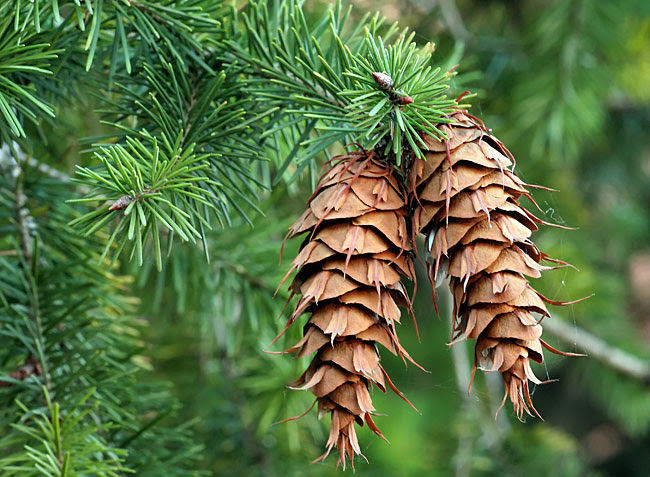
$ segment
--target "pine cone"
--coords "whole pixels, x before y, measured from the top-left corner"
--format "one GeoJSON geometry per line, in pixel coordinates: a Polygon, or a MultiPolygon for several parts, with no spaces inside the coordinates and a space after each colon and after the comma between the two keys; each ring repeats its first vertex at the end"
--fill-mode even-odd
{"type": "Polygon", "coordinates": [[[467,338],[476,339],[472,381],[477,367],[485,371],[500,371],[505,383],[505,394],[500,410],[508,396],[518,417],[537,414],[530,397],[528,381],[543,383],[533,374],[529,359],[543,363],[543,347],[555,353],[573,355],[556,350],[542,340],[541,319],[550,316],[545,303],[559,305],[568,304],[549,300],[531,287],[527,277],[539,278],[542,271],[569,265],[541,252],[529,238],[538,225],[546,223],[519,205],[518,200],[521,196],[528,197],[536,206],[527,189],[534,186],[525,183],[507,168],[514,164],[514,159],[502,143],[492,136],[479,120],[463,111],[453,114],[453,124],[439,126],[450,138],[441,143],[432,138],[424,138],[430,150],[426,155],[426,161],[417,159],[413,164],[408,188],[414,203],[413,234],[425,233],[429,276],[434,287],[438,278],[449,276],[454,306],[454,323],[451,344],[467,338]],[[540,265],[542,261],[553,262],[555,266],[540,265]]]}
{"type": "Polygon", "coordinates": [[[287,237],[291,238],[304,233],[308,234],[283,283],[294,270],[298,271],[290,286],[291,292],[300,296],[293,312],[280,336],[302,314],[311,313],[302,340],[284,352],[298,352],[298,357],[317,352],[309,367],[291,387],[295,389],[308,389],[316,396],[319,417],[331,413],[331,429],[325,452],[317,461],[324,459],[335,445],[340,453],[337,465],[342,463],[344,468],[348,457],[353,467],[355,453],[361,455],[354,424],[363,426],[365,421],[374,433],[385,439],[371,418],[374,409],[369,391],[374,384],[385,393],[386,384],[408,402],[392,383],[380,363],[377,342],[392,353],[413,361],[400,344],[396,332],[396,325],[400,320],[399,305],[411,310],[410,300],[401,281],[402,277],[414,278],[411,248],[407,226],[406,195],[405,187],[392,166],[374,152],[360,152],[338,158],[322,177],[306,211],[290,229],[287,237]]]}

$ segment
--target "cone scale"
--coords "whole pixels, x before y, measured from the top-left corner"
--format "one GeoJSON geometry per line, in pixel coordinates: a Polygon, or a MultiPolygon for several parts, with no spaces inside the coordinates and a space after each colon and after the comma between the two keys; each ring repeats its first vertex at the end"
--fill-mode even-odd
{"type": "Polygon", "coordinates": [[[543,384],[531,370],[530,360],[543,363],[543,347],[558,354],[573,355],[556,350],[542,340],[542,319],[550,316],[546,304],[568,304],[549,300],[532,288],[528,278],[539,278],[542,271],[569,265],[543,254],[529,238],[540,224],[547,224],[519,205],[519,199],[523,196],[534,202],[529,193],[530,185],[525,183],[510,169],[515,159],[478,119],[460,110],[452,116],[454,123],[439,126],[449,137],[442,143],[432,138],[424,138],[430,150],[425,154],[426,160],[416,159],[413,163],[409,180],[409,191],[413,204],[413,235],[425,234],[429,278],[433,285],[447,276],[453,299],[453,329],[450,345],[465,339],[476,339],[472,380],[477,369],[501,373],[505,386],[503,405],[507,399],[511,400],[516,415],[521,419],[524,414],[539,416],[531,400],[529,382],[543,384]]]}
{"type": "Polygon", "coordinates": [[[304,315],[309,315],[301,340],[284,352],[296,352],[299,357],[315,353],[310,366],[290,388],[310,391],[315,395],[319,419],[329,413],[331,417],[331,427],[325,453],[315,461],[323,460],[335,446],[340,454],[337,464],[345,466],[348,458],[353,467],[355,455],[362,455],[355,427],[366,424],[376,434],[385,439],[371,417],[375,411],[370,394],[374,386],[385,392],[388,386],[408,402],[390,380],[380,363],[379,345],[403,359],[412,360],[399,343],[396,326],[401,320],[400,306],[411,312],[411,304],[402,280],[414,278],[408,214],[406,188],[392,165],[374,151],[363,151],[336,158],[329,164],[308,204],[307,210],[290,229],[287,238],[306,235],[300,250],[283,282],[293,273],[297,272],[290,285],[291,295],[299,297],[285,328],[276,340],[297,320],[304,315]]]}

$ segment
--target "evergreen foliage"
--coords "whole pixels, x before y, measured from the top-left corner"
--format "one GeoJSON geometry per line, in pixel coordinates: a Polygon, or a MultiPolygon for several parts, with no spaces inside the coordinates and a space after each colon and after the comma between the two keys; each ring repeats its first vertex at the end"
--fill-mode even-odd
{"type": "Polygon", "coordinates": [[[83,239],[65,224],[75,213],[64,201],[74,193],[63,182],[35,176],[33,168],[22,170],[17,162],[4,165],[0,208],[4,250],[13,245],[15,252],[0,257],[2,310],[0,334],[3,342],[0,359],[5,370],[1,382],[1,412],[0,467],[5,475],[117,475],[135,470],[139,475],[157,475],[164,468],[167,475],[185,475],[199,449],[188,440],[188,431],[161,427],[149,428],[176,411],[178,405],[161,383],[139,383],[137,378],[145,372],[140,339],[134,314],[138,301],[123,295],[131,280],[111,273],[105,263],[97,264],[102,242],[100,238],[83,239]],[[157,451],[141,452],[148,447],[157,451]]]}
{"type": "MultiPolygon", "coordinates": [[[[359,147],[384,151],[406,173],[411,157],[422,157],[422,132],[444,140],[436,124],[444,123],[465,88],[480,93],[476,105],[519,160],[518,171],[526,180],[562,189],[561,195],[535,195],[550,220],[582,228],[574,232],[546,231],[539,247],[582,268],[581,275],[561,272],[538,286],[550,298],[561,300],[597,293],[589,303],[565,311],[567,323],[586,328],[634,357],[648,352],[640,336],[645,301],[631,286],[633,265],[647,256],[647,203],[647,156],[648,9],[642,1],[600,2],[594,0],[502,2],[403,2],[398,17],[418,34],[400,28],[389,5],[361,3],[355,10],[341,2],[326,6],[297,1],[123,0],[11,0],[0,4],[0,474],[10,476],[141,475],[300,475],[327,435],[313,416],[296,423],[272,424],[305,411],[311,398],[283,390],[308,361],[274,357],[262,352],[280,329],[286,290],[274,290],[289,266],[276,264],[284,232],[300,213],[324,159],[359,147]],[[363,11],[380,7],[391,19],[363,11]],[[452,69],[464,57],[459,74],[452,69]]],[[[645,475],[641,457],[649,423],[650,397],[644,384],[594,360],[549,359],[549,374],[563,381],[536,396],[536,406],[548,423],[519,424],[503,414],[494,422],[494,382],[479,381],[474,400],[465,402],[452,383],[465,375],[448,365],[446,320],[423,319],[419,332],[429,337],[425,350],[406,326],[401,335],[404,346],[432,375],[411,370],[397,383],[424,415],[396,408],[380,392],[372,395],[378,409],[391,409],[379,424],[394,445],[373,444],[364,451],[373,464],[356,470],[380,474],[480,475],[538,473],[553,460],[560,475],[615,475],[615,465],[626,475],[645,475]],[[605,425],[613,452],[603,458],[590,439],[605,425]]],[[[423,317],[431,310],[429,291],[418,292],[415,306],[423,317]]],[[[392,377],[405,373],[401,361],[381,356],[392,377]]],[[[307,469],[312,475],[331,475],[333,460],[307,469]]],[[[288,331],[287,343],[297,342],[302,330],[288,331]]],[[[464,343],[453,359],[468,359],[464,343]]],[[[288,244],[287,256],[292,256],[300,244],[288,244]]],[[[449,315],[442,297],[441,316],[449,315]]]]}

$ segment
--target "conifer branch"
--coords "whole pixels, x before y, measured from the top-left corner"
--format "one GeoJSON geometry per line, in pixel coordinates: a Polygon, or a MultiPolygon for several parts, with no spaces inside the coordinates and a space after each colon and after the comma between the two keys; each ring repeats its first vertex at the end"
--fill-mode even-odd
{"type": "MultiPolygon", "coordinates": [[[[494,103],[481,102],[487,115],[499,114],[503,129],[517,135],[512,150],[531,147],[534,171],[558,176],[547,162],[567,157],[566,177],[587,169],[591,185],[606,177],[606,197],[616,197],[617,222],[598,224],[599,230],[616,227],[612,236],[641,237],[639,197],[645,192],[627,181],[645,143],[638,140],[647,123],[640,106],[645,91],[634,91],[646,49],[642,36],[632,32],[634,6],[590,0],[557,1],[538,13],[531,2],[507,9],[443,0],[430,7],[407,6],[398,12],[401,21],[417,13],[424,28],[417,37],[376,15],[358,15],[337,1],[323,14],[306,1],[256,0],[238,6],[219,0],[0,0],[0,467],[3,477],[123,475],[184,477],[217,466],[245,476],[252,472],[294,474],[321,428],[302,425],[270,427],[274,420],[305,414],[283,390],[302,363],[261,353],[277,330],[282,298],[300,296],[287,333],[304,338],[286,351],[317,355],[296,385],[313,391],[321,416],[333,414],[328,450],[339,447],[341,462],[369,449],[357,427],[362,423],[383,438],[374,420],[372,386],[397,390],[380,365],[377,343],[409,360],[397,337],[401,306],[411,307],[401,277],[412,276],[410,239],[425,226],[435,274],[451,274],[455,301],[454,339],[477,338],[476,367],[501,372],[517,413],[532,412],[532,360],[542,362],[541,325],[560,341],[583,347],[597,365],[614,370],[584,381],[618,428],[640,433],[647,429],[649,366],[636,356],[558,318],[536,321],[551,301],[533,292],[523,278],[563,263],[540,264],[546,257],[527,237],[542,221],[518,207],[527,186],[509,170],[510,152],[471,114],[448,123],[458,101],[445,97],[453,72],[447,71],[467,48],[485,77],[475,87],[489,89],[494,103]],[[286,213],[293,215],[305,168],[315,185],[317,163],[343,150],[350,169],[334,162],[289,235],[308,233],[292,266],[275,264],[286,213]],[[152,380],[150,361],[167,360],[163,372],[179,379],[185,416],[197,415],[199,424],[174,416],[180,408],[168,385],[152,380]],[[56,158],[79,142],[89,148],[71,157],[79,171],[71,179],[56,158]],[[432,45],[414,41],[432,33],[440,36],[442,52],[452,52],[444,62],[435,61],[432,45]],[[297,271],[291,286],[274,298],[275,286],[290,266],[297,271]],[[202,388],[184,386],[197,360],[202,388]],[[189,429],[196,429],[210,448],[199,465],[201,447],[189,429]],[[161,346],[149,357],[146,342],[153,337],[161,346]],[[611,96],[631,110],[613,112],[611,96]],[[586,143],[598,145],[583,155],[586,143]]],[[[487,376],[488,400],[477,406],[466,393],[470,364],[465,343],[456,343],[449,353],[459,387],[459,413],[442,420],[459,440],[457,460],[445,460],[443,470],[468,476],[475,465],[506,474],[534,473],[529,463],[556,461],[559,473],[589,473],[574,452],[573,440],[545,423],[528,430],[482,410],[498,408],[503,388],[487,376]]],[[[619,264],[630,256],[612,241],[607,247],[563,248],[575,263],[613,251],[619,264]]],[[[625,276],[620,269],[609,278],[606,292],[611,308],[620,307],[625,276]]],[[[575,189],[576,209],[591,207],[594,198],[575,189]]],[[[612,313],[589,304],[595,321],[612,313]]],[[[430,443],[431,452],[450,451],[444,443],[430,443]]],[[[456,88],[478,76],[469,74],[451,84],[456,88]]],[[[621,339],[635,339],[621,321],[621,339]]],[[[417,461],[403,471],[418,473],[417,461]]],[[[442,356],[429,348],[425,359],[442,356]]]]}
{"type": "Polygon", "coordinates": [[[14,169],[8,173],[16,176],[14,193],[15,217],[20,239],[20,248],[22,252],[22,256],[28,268],[32,265],[32,243],[33,221],[30,221],[29,212],[26,206],[27,199],[23,189],[23,181],[22,172],[18,163],[15,163],[14,169]]]}
{"type": "Polygon", "coordinates": [[[615,370],[631,378],[650,384],[650,364],[645,360],[639,358],[630,353],[609,344],[601,338],[575,325],[570,325],[556,315],[550,319],[544,320],[544,327],[551,334],[566,344],[573,345],[586,352],[587,356],[592,357],[615,370]]]}
{"type": "Polygon", "coordinates": [[[51,391],[51,378],[48,363],[45,354],[46,344],[44,339],[42,319],[39,302],[39,292],[32,270],[39,266],[34,261],[34,252],[33,248],[34,240],[32,236],[36,234],[35,223],[27,207],[27,197],[24,191],[24,176],[19,164],[15,162],[13,166],[14,170],[10,171],[10,176],[15,177],[14,194],[15,217],[21,253],[22,270],[24,279],[28,287],[28,314],[31,321],[29,328],[34,340],[34,346],[33,351],[38,361],[38,367],[46,389],[51,391]]]}
{"type": "Polygon", "coordinates": [[[285,109],[290,116],[286,124],[299,135],[306,132],[310,138],[300,142],[305,148],[298,162],[309,160],[335,142],[346,143],[355,142],[368,149],[378,146],[400,163],[404,149],[422,158],[421,149],[426,149],[421,137],[422,132],[440,138],[445,136],[435,125],[446,121],[456,103],[443,95],[449,75],[430,68],[432,44],[418,48],[406,31],[397,34],[395,25],[391,26],[382,38],[376,32],[383,21],[376,17],[365,17],[350,33],[345,25],[350,12],[343,12],[340,1],[336,3],[322,19],[311,27],[307,25],[300,3],[294,2],[268,12],[265,3],[253,3],[245,20],[248,44],[243,45],[231,40],[228,44],[234,59],[249,66],[253,73],[247,80],[256,96],[285,109]],[[390,87],[377,83],[378,74],[390,79],[390,87]],[[309,126],[309,119],[317,120],[316,125],[309,126]]]}
{"type": "MultiPolygon", "coordinates": [[[[28,27],[32,10],[30,10],[24,23],[17,23],[19,17],[11,15],[12,2],[5,2],[0,8],[0,81],[0,142],[9,142],[17,137],[25,137],[24,121],[36,124],[40,121],[41,116],[54,117],[54,111],[51,105],[39,95],[34,85],[42,81],[43,77],[52,78],[51,63],[61,50],[52,49],[50,44],[42,41],[35,32],[28,27]]],[[[19,9],[20,2],[17,3],[19,9]]]]}
{"type": "MultiPolygon", "coordinates": [[[[72,179],[69,175],[33,157],[26,157],[25,162],[27,165],[36,169],[42,174],[56,180],[66,183],[70,183],[72,179]]],[[[81,191],[83,192],[83,188],[81,191]]]]}
{"type": "Polygon", "coordinates": [[[455,39],[462,41],[466,41],[470,35],[464,23],[462,16],[457,7],[455,0],[440,0],[437,2],[444,20],[455,39]]]}
{"type": "MultiPolygon", "coordinates": [[[[159,423],[123,448],[115,444],[123,441],[124,433],[135,433],[154,395],[144,389],[137,390],[133,375],[140,370],[130,361],[139,347],[134,341],[128,301],[118,297],[124,290],[118,279],[102,268],[89,265],[89,260],[96,257],[99,244],[93,240],[81,240],[65,226],[71,212],[64,199],[70,192],[63,186],[48,179],[25,181],[21,171],[0,176],[0,220],[4,221],[10,211],[13,218],[10,241],[21,252],[0,256],[0,332],[4,345],[0,350],[0,403],[6,411],[0,415],[0,427],[8,433],[0,437],[0,467],[7,476],[36,476],[35,463],[43,464],[52,475],[62,472],[104,475],[141,467],[138,448],[150,446],[152,435],[164,426],[159,423]],[[33,216],[30,211],[48,208],[48,213],[33,216]],[[114,407],[113,400],[120,402],[119,410],[114,407]]],[[[155,438],[158,456],[165,462],[170,438],[161,436],[155,438]]],[[[168,405],[158,401],[166,396],[155,390],[157,408],[164,416],[168,405]]],[[[185,463],[191,462],[196,451],[180,447],[185,463]]],[[[177,475],[178,465],[173,463],[168,470],[177,475]]],[[[183,431],[176,440],[180,442],[188,436],[183,431]]],[[[8,162],[14,168],[20,168],[20,162],[8,162]]]]}

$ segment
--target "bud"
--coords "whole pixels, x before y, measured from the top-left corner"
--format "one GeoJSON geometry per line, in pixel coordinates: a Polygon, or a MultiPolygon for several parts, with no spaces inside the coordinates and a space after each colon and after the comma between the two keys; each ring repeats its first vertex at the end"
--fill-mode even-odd
{"type": "Polygon", "coordinates": [[[405,105],[413,103],[414,101],[411,97],[402,91],[395,90],[391,95],[391,100],[396,104],[401,105],[405,105]]]}
{"type": "Polygon", "coordinates": [[[379,89],[387,93],[391,91],[394,85],[394,81],[387,73],[383,72],[373,72],[372,75],[379,89]]]}
{"type": "Polygon", "coordinates": [[[130,204],[134,201],[133,197],[129,195],[126,195],[122,196],[113,203],[109,208],[110,211],[117,210],[122,210],[126,208],[130,204]]]}

